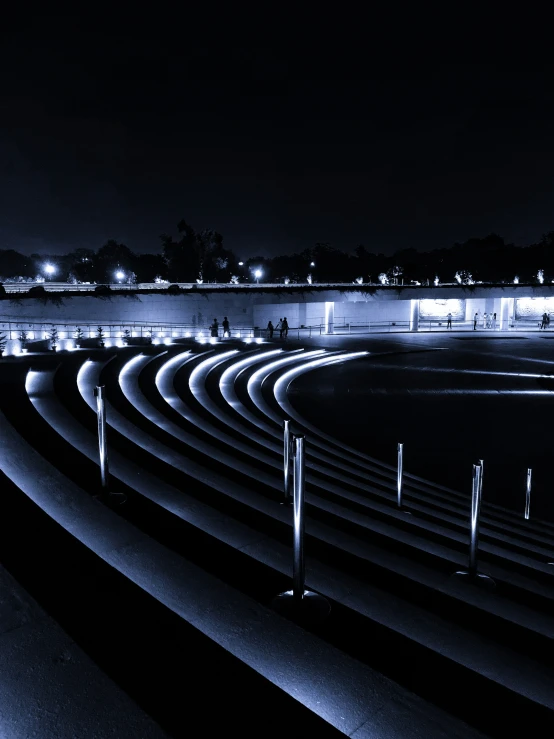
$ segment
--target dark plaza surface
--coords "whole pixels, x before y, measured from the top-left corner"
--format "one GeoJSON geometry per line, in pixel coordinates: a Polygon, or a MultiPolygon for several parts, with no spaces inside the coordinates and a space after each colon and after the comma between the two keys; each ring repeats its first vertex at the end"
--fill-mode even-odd
{"type": "Polygon", "coordinates": [[[318,369],[295,380],[289,389],[289,396],[300,413],[320,428],[367,454],[392,464],[396,464],[397,442],[404,443],[404,470],[460,491],[466,491],[470,500],[472,463],[484,459],[484,499],[524,513],[527,468],[532,468],[532,510],[534,516],[554,520],[554,504],[550,490],[550,473],[553,444],[551,436],[551,413],[554,406],[554,335],[537,333],[505,337],[481,330],[474,335],[465,333],[416,334],[412,333],[366,337],[331,336],[318,338],[313,344],[327,349],[368,350],[367,358],[318,369]]]}

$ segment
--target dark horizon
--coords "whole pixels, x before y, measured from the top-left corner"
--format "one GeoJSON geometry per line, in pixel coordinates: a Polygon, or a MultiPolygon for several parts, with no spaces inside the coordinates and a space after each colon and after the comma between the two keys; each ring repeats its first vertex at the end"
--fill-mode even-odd
{"type": "Polygon", "coordinates": [[[193,78],[195,69],[177,50],[156,36],[140,43],[131,31],[121,36],[75,33],[62,26],[48,30],[30,28],[7,36],[0,53],[5,69],[17,53],[19,62],[4,86],[0,135],[0,249],[14,249],[26,255],[64,253],[79,248],[97,249],[112,238],[139,254],[160,250],[160,233],[176,234],[176,223],[183,217],[196,229],[212,228],[223,234],[225,246],[240,258],[300,252],[320,241],[349,252],[362,243],[371,252],[389,255],[405,247],[428,251],[496,232],[517,246],[536,242],[551,228],[554,199],[554,96],[546,72],[543,79],[530,69],[502,75],[496,67],[484,65],[447,65],[439,72],[407,80],[408,72],[367,80],[304,81],[287,79],[291,71],[266,53],[235,49],[230,52],[230,65],[242,59],[243,79],[231,81],[193,78]]]}

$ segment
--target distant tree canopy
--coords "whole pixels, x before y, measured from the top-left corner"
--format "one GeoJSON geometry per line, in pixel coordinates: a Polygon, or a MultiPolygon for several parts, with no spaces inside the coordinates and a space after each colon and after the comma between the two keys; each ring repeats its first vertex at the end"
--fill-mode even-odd
{"type": "Polygon", "coordinates": [[[538,243],[518,247],[493,234],[427,252],[420,252],[410,247],[404,248],[389,257],[360,243],[350,252],[342,251],[325,242],[319,242],[299,253],[281,255],[271,258],[262,255],[250,258],[240,265],[233,251],[225,248],[222,234],[212,229],[197,231],[183,219],[177,224],[177,235],[161,235],[161,249],[152,253],[136,254],[126,245],[110,239],[96,251],[79,248],[64,255],[23,255],[12,249],[0,250],[0,282],[35,282],[36,278],[75,282],[106,283],[116,282],[129,283],[165,280],[172,282],[254,282],[257,269],[261,272],[260,282],[307,282],[310,274],[312,282],[352,282],[361,278],[363,282],[379,283],[379,275],[389,282],[433,282],[437,276],[442,283],[454,283],[456,274],[471,275],[472,280],[488,282],[512,282],[516,276],[523,282],[536,282],[539,269],[544,271],[544,280],[549,282],[554,280],[554,231],[544,234],[538,243]],[[49,263],[55,265],[56,273],[47,276],[45,266],[49,263]]]}

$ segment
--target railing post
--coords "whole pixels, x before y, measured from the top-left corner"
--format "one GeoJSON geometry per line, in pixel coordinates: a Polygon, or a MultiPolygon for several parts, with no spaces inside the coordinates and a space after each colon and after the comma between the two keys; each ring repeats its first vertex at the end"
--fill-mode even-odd
{"type": "Polygon", "coordinates": [[[528,467],[527,472],[526,497],[525,508],[525,515],[524,513],[525,520],[529,520],[530,516],[530,505],[531,493],[532,473],[532,469],[528,467]]]}
{"type": "Polygon", "coordinates": [[[482,491],[482,473],[483,469],[482,464],[473,465],[472,486],[471,514],[470,521],[470,537],[469,548],[468,569],[455,572],[455,576],[459,578],[468,580],[475,584],[490,590],[495,589],[495,582],[491,577],[483,573],[479,573],[478,568],[479,527],[480,519],[480,514],[482,491]]]}
{"type": "Polygon", "coordinates": [[[291,446],[290,429],[290,420],[286,419],[283,423],[283,447],[284,451],[283,458],[283,467],[284,497],[283,504],[288,505],[291,501],[290,489],[291,485],[290,466],[291,446]]]}
{"type": "Polygon", "coordinates": [[[326,598],[319,594],[305,589],[304,533],[305,481],[305,439],[303,435],[293,437],[293,534],[293,586],[291,590],[282,593],[273,600],[273,605],[276,610],[284,615],[304,623],[320,621],[327,617],[330,611],[330,605],[326,598]]]}

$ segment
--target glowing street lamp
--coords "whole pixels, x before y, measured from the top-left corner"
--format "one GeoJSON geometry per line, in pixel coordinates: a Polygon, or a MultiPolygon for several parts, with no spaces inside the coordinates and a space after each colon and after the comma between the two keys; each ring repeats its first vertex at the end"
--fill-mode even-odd
{"type": "Polygon", "coordinates": [[[243,261],[239,261],[238,264],[238,266],[243,266],[244,264],[244,262],[243,261]]]}
{"type": "Polygon", "coordinates": [[[255,269],[254,275],[256,279],[256,283],[258,284],[259,280],[262,276],[262,272],[261,269],[257,269],[256,271],[255,269]]]}
{"type": "Polygon", "coordinates": [[[119,283],[120,282],[125,278],[125,274],[122,270],[118,270],[115,274],[115,276],[119,283]]]}
{"type": "Polygon", "coordinates": [[[48,263],[44,265],[44,271],[50,280],[57,270],[56,266],[50,263],[48,263]]]}
{"type": "Polygon", "coordinates": [[[315,262],[312,261],[310,264],[310,267],[315,267],[315,262]]]}

